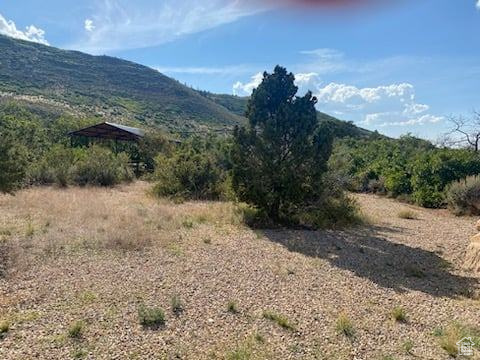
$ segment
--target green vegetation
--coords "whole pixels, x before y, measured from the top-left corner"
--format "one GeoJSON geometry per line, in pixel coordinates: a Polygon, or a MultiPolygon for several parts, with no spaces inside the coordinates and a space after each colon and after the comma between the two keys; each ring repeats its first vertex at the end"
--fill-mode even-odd
{"type": "Polygon", "coordinates": [[[287,317],[281,314],[268,310],[267,310],[263,312],[263,317],[276,323],[281,327],[287,330],[293,331],[295,330],[295,326],[289,321],[287,317]]]}
{"type": "Polygon", "coordinates": [[[472,176],[480,174],[480,156],[474,150],[439,148],[426,141],[407,135],[395,140],[357,127],[352,122],[344,122],[315,110],[315,99],[310,93],[297,98],[293,74],[278,66],[272,75],[265,73],[263,81],[250,97],[221,95],[193,90],[149,68],[126,61],[105,56],[97,57],[0,36],[0,91],[5,95],[0,100],[0,192],[12,192],[25,185],[54,184],[64,187],[71,184],[108,186],[132,179],[131,160],[142,165],[135,170],[155,172],[156,194],[177,199],[229,199],[244,201],[250,206],[251,224],[262,225],[278,224],[316,228],[341,227],[360,221],[355,203],[344,194],[344,189],[384,194],[431,208],[448,206],[457,214],[478,214],[479,181],[472,176]],[[89,147],[85,139],[73,139],[73,148],[66,134],[71,131],[106,120],[147,128],[147,136],[137,145],[102,142],[102,147],[89,147]],[[206,134],[210,130],[235,128],[234,136],[214,137],[210,135],[188,138],[188,134],[206,134]],[[178,134],[183,141],[179,146],[173,146],[159,128],[178,134]]]}
{"type": "Polygon", "coordinates": [[[328,195],[322,190],[326,188],[325,174],[327,169],[327,162],[331,152],[333,138],[329,127],[318,123],[315,107],[316,99],[309,93],[302,97],[296,97],[297,88],[294,84],[294,76],[278,65],[272,74],[265,73],[263,81],[253,93],[248,105],[247,115],[249,122],[247,127],[236,128],[234,135],[234,143],[232,147],[232,184],[237,197],[257,209],[259,216],[272,222],[287,225],[305,225],[315,227],[331,226],[354,215],[355,206],[344,197],[341,191],[329,191],[328,195]]]}
{"type": "Polygon", "coordinates": [[[406,354],[413,355],[413,351],[414,343],[410,340],[406,340],[402,345],[402,347],[406,354]]]}
{"type": "Polygon", "coordinates": [[[165,325],[165,315],[163,309],[156,307],[148,307],[143,304],[141,304],[138,309],[138,315],[140,324],[145,327],[152,328],[156,328],[165,325]]]}
{"type": "Polygon", "coordinates": [[[79,338],[83,335],[85,328],[85,323],[82,321],[77,321],[73,323],[72,323],[69,328],[68,331],[68,336],[71,338],[79,338]]]}
{"type": "Polygon", "coordinates": [[[46,151],[44,157],[31,167],[28,180],[33,184],[56,184],[63,187],[70,184],[74,184],[82,186],[86,185],[109,186],[122,182],[133,180],[133,173],[129,166],[129,155],[122,153],[116,155],[108,149],[95,145],[88,148],[73,149],[65,147],[61,145],[55,145],[50,150],[46,151]]]}
{"type": "Polygon", "coordinates": [[[25,148],[16,144],[10,135],[9,135],[0,130],[0,137],[2,140],[0,143],[0,192],[11,192],[20,187],[25,174],[26,163],[25,148]]]}
{"type": "Polygon", "coordinates": [[[442,149],[434,147],[430,142],[407,135],[397,140],[384,138],[378,139],[344,139],[336,142],[329,164],[331,170],[338,181],[346,185],[350,190],[372,192],[389,195],[414,202],[420,206],[429,207],[441,207],[445,205],[445,190],[451,182],[476,174],[480,172],[480,156],[474,151],[462,149],[442,149]]]}
{"type": "Polygon", "coordinates": [[[83,359],[87,357],[88,355],[88,351],[84,349],[78,349],[72,352],[72,357],[75,359],[83,359]]]}
{"type": "Polygon", "coordinates": [[[399,307],[396,307],[392,310],[391,315],[394,320],[398,322],[406,322],[407,320],[407,315],[405,310],[403,307],[397,306],[399,307]]]}
{"type": "Polygon", "coordinates": [[[346,336],[349,338],[353,338],[355,335],[355,330],[352,322],[346,313],[341,313],[338,318],[337,320],[336,327],[337,332],[346,336]]]}
{"type": "Polygon", "coordinates": [[[216,200],[221,198],[227,195],[226,185],[228,161],[227,156],[228,152],[226,148],[229,145],[223,140],[211,136],[206,138],[194,137],[184,142],[179,146],[170,154],[166,155],[162,154],[156,158],[156,170],[153,178],[157,181],[154,191],[157,195],[172,197],[178,199],[197,199],[216,200]]]}
{"type": "Polygon", "coordinates": [[[148,123],[170,130],[191,130],[202,127],[230,127],[241,122],[242,118],[232,113],[208,98],[151,68],[116,58],[105,56],[93,56],[74,51],[67,51],[31,42],[0,36],[0,79],[1,77],[0,91],[42,97],[47,105],[53,100],[60,106],[67,108],[66,104],[87,116],[104,116],[130,122],[148,123]]]}
{"type": "Polygon", "coordinates": [[[62,187],[72,184],[83,185],[98,185],[107,186],[133,179],[133,173],[130,164],[131,158],[143,164],[141,171],[153,171],[153,158],[161,152],[167,153],[172,148],[164,134],[158,131],[149,131],[138,145],[126,143],[115,144],[110,141],[93,141],[93,145],[89,146],[83,139],[73,139],[73,148],[66,134],[71,131],[91,124],[99,120],[84,118],[79,118],[51,111],[45,112],[37,108],[10,101],[5,102],[0,100],[0,135],[6,139],[0,143],[0,192],[11,192],[25,185],[34,185],[55,184],[62,187]]]}
{"type": "Polygon", "coordinates": [[[470,176],[465,179],[453,182],[448,187],[446,193],[446,200],[450,209],[457,215],[480,215],[480,176],[470,176]]]}
{"type": "Polygon", "coordinates": [[[239,312],[237,303],[235,301],[231,300],[230,300],[227,305],[227,311],[233,314],[235,314],[239,312]]]}

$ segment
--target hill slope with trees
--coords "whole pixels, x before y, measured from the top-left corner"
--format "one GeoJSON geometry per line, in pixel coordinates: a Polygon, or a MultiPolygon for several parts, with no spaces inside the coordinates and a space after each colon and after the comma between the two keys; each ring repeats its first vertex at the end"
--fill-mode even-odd
{"type": "Polygon", "coordinates": [[[94,56],[74,51],[67,51],[35,43],[14,39],[0,35],[0,92],[20,96],[29,96],[28,100],[41,103],[55,102],[74,109],[78,113],[86,115],[95,115],[126,122],[136,121],[170,130],[233,126],[243,121],[241,117],[195,91],[153,69],[131,62],[107,56],[94,56]]]}

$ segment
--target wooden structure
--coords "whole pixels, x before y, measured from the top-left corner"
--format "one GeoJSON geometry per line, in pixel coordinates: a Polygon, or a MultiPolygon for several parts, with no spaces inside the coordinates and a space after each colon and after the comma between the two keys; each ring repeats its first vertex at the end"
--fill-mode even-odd
{"type": "Polygon", "coordinates": [[[108,122],[104,122],[99,124],[75,131],[70,132],[68,135],[71,137],[79,137],[94,138],[111,140],[118,141],[133,141],[137,142],[146,135],[143,130],[136,128],[108,122]]]}

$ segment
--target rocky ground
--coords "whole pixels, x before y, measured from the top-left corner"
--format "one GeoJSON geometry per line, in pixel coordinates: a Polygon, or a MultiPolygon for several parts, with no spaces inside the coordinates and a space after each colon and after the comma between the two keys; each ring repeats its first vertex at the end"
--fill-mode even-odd
{"type": "MultiPolygon", "coordinates": [[[[479,278],[461,270],[464,253],[477,218],[457,218],[442,210],[426,210],[376,196],[362,195],[356,197],[372,225],[344,231],[293,231],[281,230],[255,231],[245,227],[233,205],[222,203],[188,203],[179,205],[154,199],[146,194],[148,184],[137,183],[114,189],[33,189],[20,192],[17,196],[0,196],[0,254],[2,260],[0,286],[0,359],[7,359],[307,359],[448,359],[456,354],[455,342],[467,335],[479,342],[480,301],[478,297],[479,278]],[[156,326],[142,326],[138,310],[143,308],[164,310],[165,322],[156,326]],[[403,219],[406,213],[416,219],[403,219]]],[[[469,359],[480,359],[480,348],[476,348],[469,359]]]]}

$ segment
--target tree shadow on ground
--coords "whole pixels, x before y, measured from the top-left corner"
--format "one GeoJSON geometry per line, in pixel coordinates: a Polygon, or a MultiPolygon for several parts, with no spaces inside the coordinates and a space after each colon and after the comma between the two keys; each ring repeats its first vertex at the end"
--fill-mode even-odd
{"type": "Polygon", "coordinates": [[[452,273],[448,262],[433,252],[403,244],[393,242],[383,237],[378,233],[401,232],[399,228],[392,229],[383,227],[368,226],[347,231],[272,230],[263,230],[264,235],[270,240],[281,244],[291,251],[297,252],[310,257],[324,259],[330,262],[333,266],[351,271],[356,275],[370,280],[380,286],[402,292],[409,290],[415,290],[430,294],[437,297],[452,297],[467,296],[478,283],[478,279],[456,275],[452,273]]]}

